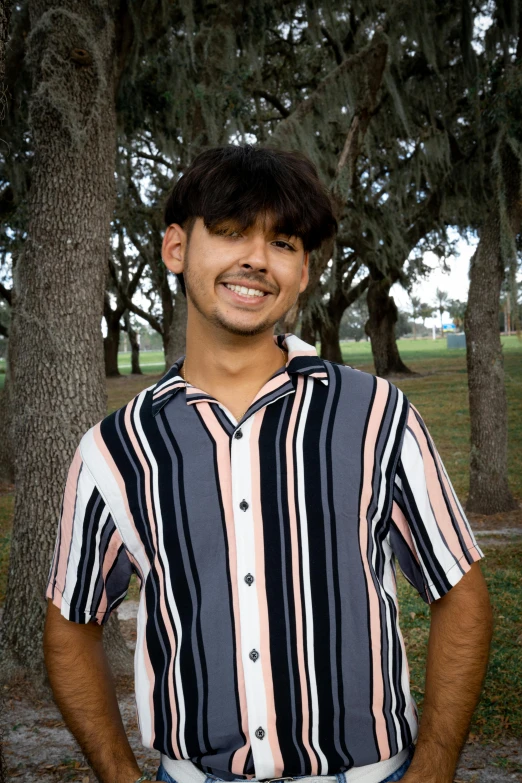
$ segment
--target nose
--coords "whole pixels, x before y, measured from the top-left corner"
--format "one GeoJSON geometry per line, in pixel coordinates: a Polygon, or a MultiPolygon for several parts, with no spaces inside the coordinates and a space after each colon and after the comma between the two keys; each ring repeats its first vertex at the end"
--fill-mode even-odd
{"type": "Polygon", "coordinates": [[[243,257],[240,261],[240,265],[242,269],[255,271],[258,272],[266,272],[268,267],[267,254],[268,253],[265,236],[252,237],[251,242],[248,243],[248,247],[243,257]]]}

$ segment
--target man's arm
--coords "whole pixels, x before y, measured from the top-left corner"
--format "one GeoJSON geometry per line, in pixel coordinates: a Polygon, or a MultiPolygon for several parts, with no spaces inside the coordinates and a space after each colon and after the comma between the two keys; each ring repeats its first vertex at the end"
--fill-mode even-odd
{"type": "Polygon", "coordinates": [[[49,599],[44,634],[44,655],[50,682],[56,702],[68,727],[76,738],[99,780],[105,783],[132,783],[142,775],[130,746],[123,725],[117,701],[115,687],[102,641],[103,627],[93,623],[83,624],[74,623],[64,618],[56,606],[49,599]]]}
{"type": "Polygon", "coordinates": [[[425,697],[416,750],[411,764],[403,779],[404,783],[452,783],[459,756],[468,734],[471,718],[479,699],[487,665],[493,625],[491,607],[485,581],[478,563],[474,563],[470,569],[448,593],[431,605],[431,620],[426,671],[425,697]]]}

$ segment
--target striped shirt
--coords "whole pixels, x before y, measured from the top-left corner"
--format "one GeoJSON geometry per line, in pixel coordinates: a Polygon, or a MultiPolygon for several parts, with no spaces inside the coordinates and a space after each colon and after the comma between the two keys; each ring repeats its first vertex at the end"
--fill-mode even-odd
{"type": "Polygon", "coordinates": [[[292,334],[273,338],[289,352],[288,363],[267,380],[239,422],[217,399],[181,379],[182,357],[161,380],[84,434],[69,471],[46,593],[67,620],[103,624],[125,597],[133,571],[141,582],[135,657],[135,695],[142,743],[174,759],[190,759],[202,770],[225,779],[332,774],[389,759],[408,746],[417,734],[417,710],[410,692],[407,659],[398,620],[395,562],[427,603],[442,597],[482,555],[421,415],[400,390],[386,379],[318,358],[315,349],[292,334]]]}

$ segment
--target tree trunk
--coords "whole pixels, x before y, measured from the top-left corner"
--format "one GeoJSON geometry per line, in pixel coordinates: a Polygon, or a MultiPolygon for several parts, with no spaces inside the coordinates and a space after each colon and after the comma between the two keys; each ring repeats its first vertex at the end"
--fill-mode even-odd
{"type": "Polygon", "coordinates": [[[186,333],[187,311],[187,303],[179,285],[174,296],[174,303],[165,354],[166,364],[167,369],[179,358],[186,353],[186,333]]]}
{"type": "Polygon", "coordinates": [[[114,314],[108,315],[105,309],[105,318],[107,326],[107,334],[103,341],[104,353],[104,359],[105,373],[106,377],[114,377],[120,375],[118,364],[118,355],[121,330],[119,312],[117,317],[114,317],[114,314]]]}
{"type": "Polygon", "coordinates": [[[88,4],[75,0],[60,8],[51,0],[29,0],[31,31],[26,47],[34,88],[30,108],[30,124],[34,147],[27,240],[17,265],[10,344],[13,401],[16,495],[8,580],[1,636],[2,679],[24,674],[40,685],[45,681],[42,636],[46,605],[44,593],[54,547],[62,494],[68,468],[82,434],[107,413],[101,323],[109,253],[110,225],[115,199],[114,181],[116,132],[114,100],[115,86],[115,51],[114,24],[108,0],[88,4]]]}
{"type": "Polygon", "coordinates": [[[343,359],[339,339],[339,332],[340,322],[337,321],[333,322],[325,323],[321,325],[321,358],[342,364],[343,364],[343,359]]]}
{"type": "Polygon", "coordinates": [[[382,377],[398,374],[414,374],[402,361],[397,347],[395,333],[395,325],[398,319],[398,311],[393,298],[389,294],[391,286],[391,281],[372,269],[372,275],[368,286],[367,301],[369,313],[369,318],[365,326],[365,332],[370,337],[376,375],[382,377]]]}
{"type": "Polygon", "coordinates": [[[12,483],[14,480],[14,460],[12,430],[11,403],[10,391],[11,389],[9,366],[7,363],[4,387],[0,392],[0,479],[12,483]]]}
{"type": "Polygon", "coordinates": [[[307,307],[302,311],[301,332],[301,339],[308,344],[315,346],[316,342],[316,333],[317,335],[316,327],[313,316],[312,316],[308,307],[307,307]]]}
{"type": "Polygon", "coordinates": [[[500,244],[500,220],[497,212],[489,215],[481,231],[479,244],[470,264],[470,285],[464,325],[466,336],[468,379],[471,432],[470,445],[470,489],[466,507],[468,511],[489,514],[511,510],[517,507],[508,485],[507,470],[507,449],[508,441],[507,404],[504,383],[503,357],[498,319],[500,291],[504,276],[504,267],[500,244]]]}
{"type": "MultiPolygon", "coordinates": [[[[8,379],[6,376],[4,389],[0,395],[0,476],[12,482],[14,466],[12,456],[12,446],[10,434],[10,408],[8,396],[8,379]]],[[[10,0],[4,0],[0,5],[0,115],[4,117],[7,110],[7,91],[4,85],[5,63],[5,52],[8,38],[11,4],[10,0]]],[[[0,728],[0,783],[4,783],[7,779],[6,766],[3,751],[3,744],[4,736],[0,728]]],[[[0,712],[5,714],[3,702],[3,692],[0,696],[0,712]]]]}
{"type": "Polygon", "coordinates": [[[140,365],[140,347],[139,338],[137,332],[133,329],[128,311],[127,310],[124,317],[125,329],[128,335],[131,348],[131,374],[141,375],[142,373],[140,365]]]}

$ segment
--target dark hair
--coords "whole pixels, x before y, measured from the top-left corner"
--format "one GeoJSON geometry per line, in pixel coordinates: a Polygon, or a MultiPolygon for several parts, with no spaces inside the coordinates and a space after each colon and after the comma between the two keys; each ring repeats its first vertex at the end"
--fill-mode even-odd
{"type": "MultiPolygon", "coordinates": [[[[243,231],[255,224],[259,215],[270,213],[274,218],[273,229],[277,233],[300,237],[305,251],[315,250],[336,233],[338,226],[328,191],[320,180],[314,165],[303,153],[284,151],[246,144],[215,147],[199,153],[174,187],[165,205],[164,218],[166,226],[177,223],[186,230],[189,238],[196,218],[201,216],[207,229],[211,230],[224,220],[233,220],[239,231],[243,231]]],[[[185,294],[183,275],[177,275],[185,294]]]]}

